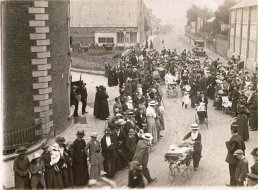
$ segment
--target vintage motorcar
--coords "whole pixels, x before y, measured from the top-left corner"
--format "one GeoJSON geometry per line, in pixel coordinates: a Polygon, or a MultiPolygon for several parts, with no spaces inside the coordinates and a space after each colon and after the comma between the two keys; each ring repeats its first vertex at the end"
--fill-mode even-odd
{"type": "Polygon", "coordinates": [[[194,46],[193,50],[194,56],[203,56],[203,58],[206,54],[206,52],[204,50],[204,43],[205,45],[204,41],[200,40],[195,40],[194,42],[194,46]]]}

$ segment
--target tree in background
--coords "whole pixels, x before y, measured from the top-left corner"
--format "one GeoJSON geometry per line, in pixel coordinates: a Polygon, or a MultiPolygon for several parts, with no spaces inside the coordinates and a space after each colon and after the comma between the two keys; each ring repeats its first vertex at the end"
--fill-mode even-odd
{"type": "Polygon", "coordinates": [[[214,32],[214,34],[221,34],[227,36],[228,34],[228,32],[226,31],[221,31],[221,24],[229,24],[230,12],[230,8],[234,6],[239,0],[225,0],[223,4],[220,6],[218,8],[215,13],[215,16],[216,18],[214,22],[214,28],[213,26],[214,32]]]}

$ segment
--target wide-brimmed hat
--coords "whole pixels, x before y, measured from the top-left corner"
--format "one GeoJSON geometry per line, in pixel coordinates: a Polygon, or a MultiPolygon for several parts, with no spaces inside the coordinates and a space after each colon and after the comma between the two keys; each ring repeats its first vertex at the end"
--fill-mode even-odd
{"type": "Polygon", "coordinates": [[[153,138],[152,134],[150,133],[145,133],[141,136],[144,140],[149,140],[150,142],[153,138]]]}
{"type": "Polygon", "coordinates": [[[50,146],[46,143],[43,143],[41,146],[41,149],[46,149],[50,146]]]}
{"type": "Polygon", "coordinates": [[[135,130],[134,129],[130,129],[128,133],[129,134],[136,134],[135,130]]]}
{"type": "Polygon", "coordinates": [[[92,132],[91,135],[92,138],[97,138],[98,135],[97,132],[92,132]]]}
{"type": "Polygon", "coordinates": [[[37,152],[33,154],[32,159],[33,160],[34,160],[41,157],[41,155],[37,152]]]}
{"type": "Polygon", "coordinates": [[[111,134],[111,132],[112,132],[110,128],[106,128],[105,130],[105,134],[111,134]]]}
{"type": "Polygon", "coordinates": [[[148,104],[151,106],[155,106],[159,104],[154,100],[151,100],[148,104]]]}
{"type": "Polygon", "coordinates": [[[54,143],[50,148],[53,150],[59,151],[60,149],[59,145],[56,143],[54,143]]]}
{"type": "Polygon", "coordinates": [[[64,144],[65,142],[65,138],[61,136],[57,136],[59,137],[56,137],[55,142],[57,142],[59,144],[64,144]]]}
{"type": "Polygon", "coordinates": [[[125,124],[127,122],[123,119],[118,119],[117,123],[116,121],[117,125],[119,125],[120,126],[125,124]]]}
{"type": "Polygon", "coordinates": [[[244,154],[243,150],[239,149],[237,150],[232,154],[236,156],[239,155],[244,155],[244,154]]]}
{"type": "Polygon", "coordinates": [[[127,110],[128,111],[124,112],[124,116],[125,115],[128,117],[134,117],[135,115],[133,111],[127,110]]]}
{"type": "Polygon", "coordinates": [[[251,155],[256,156],[258,156],[258,147],[257,147],[253,149],[251,153],[251,155]]]}
{"type": "Polygon", "coordinates": [[[24,154],[25,153],[27,149],[23,146],[19,147],[18,149],[16,149],[15,153],[20,154],[24,154]]]}
{"type": "Polygon", "coordinates": [[[78,130],[76,135],[79,136],[84,136],[85,135],[84,130],[78,130]]]}
{"type": "Polygon", "coordinates": [[[192,123],[190,129],[199,129],[199,125],[197,123],[193,123],[193,125],[192,123]]]}

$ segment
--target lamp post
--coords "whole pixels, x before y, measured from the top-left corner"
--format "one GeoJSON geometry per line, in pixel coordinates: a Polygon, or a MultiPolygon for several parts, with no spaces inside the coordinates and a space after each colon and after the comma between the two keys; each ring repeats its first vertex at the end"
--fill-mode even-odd
{"type": "Polygon", "coordinates": [[[124,51],[125,49],[126,37],[126,30],[125,28],[123,32],[124,38],[124,51]]]}

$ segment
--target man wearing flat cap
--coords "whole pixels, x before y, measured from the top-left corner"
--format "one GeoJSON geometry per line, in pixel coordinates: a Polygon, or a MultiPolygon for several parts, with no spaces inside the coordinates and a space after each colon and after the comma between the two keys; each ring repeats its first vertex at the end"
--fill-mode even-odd
{"type": "Polygon", "coordinates": [[[244,182],[247,176],[248,170],[248,162],[245,156],[244,157],[244,152],[240,149],[239,149],[235,151],[233,155],[236,156],[239,161],[237,164],[235,174],[235,178],[237,182],[237,186],[244,186],[244,182]]]}
{"type": "Polygon", "coordinates": [[[80,90],[81,94],[82,109],[82,113],[84,116],[84,114],[89,112],[86,111],[87,101],[88,93],[87,92],[86,83],[83,83],[80,90]]]}
{"type": "Polygon", "coordinates": [[[228,141],[226,141],[226,146],[228,151],[227,156],[225,161],[229,164],[230,182],[227,186],[235,186],[237,185],[237,181],[235,178],[235,174],[238,161],[238,159],[233,155],[235,151],[239,149],[243,151],[243,155],[246,148],[245,145],[243,138],[238,134],[238,125],[236,124],[232,124],[231,127],[231,132],[232,136],[230,140],[228,141]]]}

